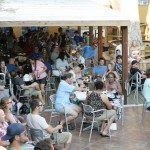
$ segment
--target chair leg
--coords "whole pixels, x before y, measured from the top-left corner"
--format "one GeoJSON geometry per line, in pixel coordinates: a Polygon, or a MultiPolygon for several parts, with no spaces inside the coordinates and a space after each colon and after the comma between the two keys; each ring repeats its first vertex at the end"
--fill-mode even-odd
{"type": "Polygon", "coordinates": [[[66,124],[67,132],[69,132],[67,119],[67,114],[65,112],[65,120],[66,124]]]}
{"type": "Polygon", "coordinates": [[[83,126],[84,118],[83,116],[82,121],[82,123],[81,124],[79,136],[81,136],[83,126]]]}
{"type": "Polygon", "coordinates": [[[90,131],[89,142],[90,142],[92,134],[94,123],[92,120],[91,130],[90,131]]]}
{"type": "Polygon", "coordinates": [[[121,117],[122,123],[122,127],[124,124],[124,118],[125,120],[124,115],[124,108],[122,108],[121,117]]]}

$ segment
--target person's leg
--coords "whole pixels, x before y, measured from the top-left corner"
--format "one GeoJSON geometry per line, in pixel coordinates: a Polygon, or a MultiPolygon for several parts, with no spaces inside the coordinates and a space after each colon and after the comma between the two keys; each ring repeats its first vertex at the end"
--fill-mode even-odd
{"type": "MultiPolygon", "coordinates": [[[[77,113],[77,111],[73,109],[75,107],[73,106],[72,108],[72,105],[65,107],[65,111],[68,113],[66,114],[70,116],[67,116],[67,121],[68,123],[72,121],[73,120],[78,117],[78,115],[79,109],[77,113]]],[[[66,122],[64,118],[63,120],[61,120],[60,124],[62,124],[62,125],[66,122]]],[[[64,113],[64,109],[60,112],[64,113]]]]}
{"type": "Polygon", "coordinates": [[[42,83],[38,86],[40,86],[40,91],[41,89],[42,97],[45,104],[45,88],[44,90],[45,85],[46,84],[42,83]]]}
{"type": "Polygon", "coordinates": [[[65,150],[67,150],[70,143],[71,143],[72,139],[72,134],[69,132],[64,132],[60,133],[54,133],[54,139],[55,143],[61,144],[65,144],[64,145],[65,150]]]}
{"type": "Polygon", "coordinates": [[[109,127],[114,120],[116,113],[116,111],[114,110],[106,110],[108,111],[104,111],[102,115],[98,117],[95,118],[95,120],[99,122],[102,121],[101,129],[100,130],[100,134],[107,134],[108,132],[109,127]],[[105,123],[105,119],[109,118],[107,119],[109,119],[109,123],[105,123]]]}
{"type": "Polygon", "coordinates": [[[109,111],[108,114],[109,121],[104,127],[103,131],[102,132],[101,131],[102,135],[107,135],[108,133],[109,128],[111,124],[112,124],[115,119],[116,111],[114,110],[107,110],[109,111]]]}
{"type": "Polygon", "coordinates": [[[35,82],[30,85],[32,85],[34,89],[39,90],[40,90],[39,84],[36,82],[35,82]]]}

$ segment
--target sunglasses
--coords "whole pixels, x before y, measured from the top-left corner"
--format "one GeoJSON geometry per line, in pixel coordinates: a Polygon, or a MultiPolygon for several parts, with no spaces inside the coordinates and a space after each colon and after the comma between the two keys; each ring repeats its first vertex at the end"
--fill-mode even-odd
{"type": "Polygon", "coordinates": [[[45,106],[43,104],[39,104],[41,105],[37,105],[40,107],[45,106]]]}

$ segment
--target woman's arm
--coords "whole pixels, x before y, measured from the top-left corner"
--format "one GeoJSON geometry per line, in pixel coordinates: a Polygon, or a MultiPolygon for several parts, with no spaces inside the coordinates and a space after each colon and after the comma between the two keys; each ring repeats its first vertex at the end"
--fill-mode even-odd
{"type": "Polygon", "coordinates": [[[15,123],[17,123],[15,117],[14,118],[13,114],[9,113],[6,114],[6,119],[10,124],[15,123]]]}
{"type": "Polygon", "coordinates": [[[105,105],[106,105],[107,109],[112,109],[112,105],[109,101],[107,96],[103,94],[101,94],[101,98],[105,105]]]}
{"type": "Polygon", "coordinates": [[[122,88],[120,84],[121,83],[117,83],[117,87],[116,92],[117,90],[118,94],[122,95],[122,88]]]}

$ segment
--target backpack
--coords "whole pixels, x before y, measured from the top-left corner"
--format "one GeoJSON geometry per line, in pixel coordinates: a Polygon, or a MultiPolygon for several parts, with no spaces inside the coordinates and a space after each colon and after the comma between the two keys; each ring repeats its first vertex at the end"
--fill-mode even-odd
{"type": "Polygon", "coordinates": [[[19,111],[20,111],[20,114],[29,114],[30,112],[30,104],[26,102],[24,103],[23,104],[21,107],[19,111]]]}

